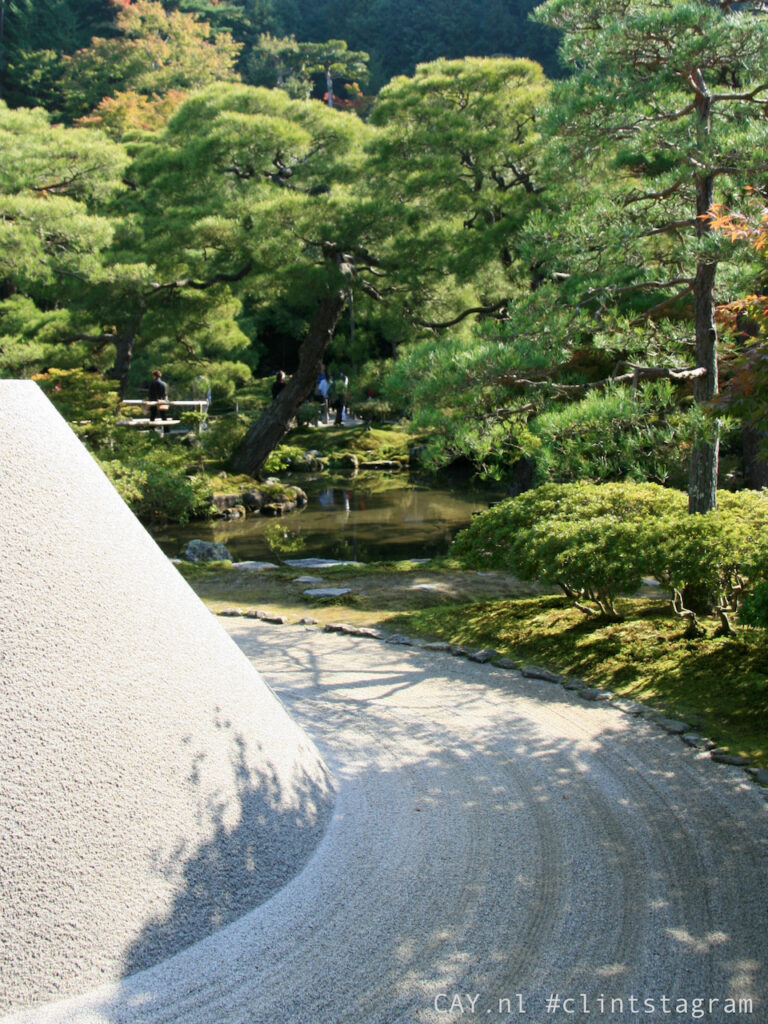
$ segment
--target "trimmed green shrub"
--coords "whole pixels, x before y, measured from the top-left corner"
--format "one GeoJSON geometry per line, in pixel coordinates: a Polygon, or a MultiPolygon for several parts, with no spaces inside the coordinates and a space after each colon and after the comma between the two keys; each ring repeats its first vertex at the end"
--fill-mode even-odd
{"type": "Polygon", "coordinates": [[[728,614],[736,609],[751,580],[768,578],[768,492],[721,493],[720,508],[706,515],[689,516],[685,494],[652,484],[577,484],[549,484],[501,503],[476,517],[468,529],[458,534],[451,552],[474,568],[505,567],[523,579],[555,584],[584,612],[617,618],[616,597],[636,591],[643,577],[653,576],[672,590],[674,612],[688,621],[689,633],[699,632],[695,614],[686,606],[685,595],[694,591],[707,595],[711,608],[721,616],[721,630],[730,631],[728,614]]]}
{"type": "Polygon", "coordinates": [[[167,449],[163,441],[159,439],[157,444],[134,445],[123,459],[98,460],[101,467],[125,502],[137,516],[145,522],[162,521],[185,523],[195,519],[208,519],[212,514],[212,490],[208,478],[203,475],[187,475],[185,460],[186,453],[167,449]]]}
{"type": "Polygon", "coordinates": [[[457,536],[452,553],[477,568],[506,566],[520,578],[556,584],[583,610],[617,618],[615,602],[618,595],[638,589],[643,575],[652,575],[652,552],[646,537],[646,524],[684,507],[684,495],[653,484],[548,484],[503,502],[477,517],[468,529],[457,536]],[[589,600],[596,608],[583,604],[589,600]]]}

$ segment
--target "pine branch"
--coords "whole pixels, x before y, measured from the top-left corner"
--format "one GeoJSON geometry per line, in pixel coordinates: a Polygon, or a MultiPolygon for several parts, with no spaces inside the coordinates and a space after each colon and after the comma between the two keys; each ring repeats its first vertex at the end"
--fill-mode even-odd
{"type": "Polygon", "coordinates": [[[759,85],[749,92],[743,93],[719,94],[715,94],[711,96],[711,102],[718,102],[725,101],[746,102],[754,101],[762,103],[763,100],[756,101],[756,98],[758,94],[768,89],[768,82],[759,85]]]}
{"type": "Polygon", "coordinates": [[[686,288],[681,291],[650,308],[630,322],[630,326],[637,326],[645,322],[661,312],[665,309],[675,304],[692,293],[693,287],[693,281],[686,288]]]}
{"type": "Polygon", "coordinates": [[[646,193],[633,192],[624,201],[625,205],[629,205],[635,202],[646,201],[656,201],[668,198],[678,192],[685,183],[683,180],[678,180],[672,185],[665,189],[656,192],[646,193]]]}
{"type": "Polygon", "coordinates": [[[451,320],[438,322],[421,320],[420,318],[411,318],[415,325],[435,330],[442,329],[456,325],[467,317],[474,314],[483,315],[488,315],[501,311],[506,305],[508,300],[504,299],[492,305],[475,307],[467,309],[451,320]]]}
{"type": "Polygon", "coordinates": [[[250,259],[240,270],[231,272],[220,272],[203,281],[195,281],[189,278],[181,278],[174,281],[162,283],[152,282],[150,286],[152,290],[149,294],[156,294],[161,291],[188,288],[199,290],[205,290],[216,284],[226,282],[236,282],[243,279],[251,270],[253,265],[250,259]]]}
{"type": "Polygon", "coordinates": [[[592,390],[603,390],[611,385],[629,383],[635,384],[641,380],[668,379],[674,382],[682,382],[705,376],[708,371],[705,367],[687,368],[645,367],[629,363],[624,363],[631,368],[630,372],[615,375],[598,381],[581,384],[562,384],[549,380],[536,380],[520,377],[515,374],[504,374],[493,382],[509,386],[520,386],[539,389],[548,388],[561,397],[583,395],[592,390]]]}

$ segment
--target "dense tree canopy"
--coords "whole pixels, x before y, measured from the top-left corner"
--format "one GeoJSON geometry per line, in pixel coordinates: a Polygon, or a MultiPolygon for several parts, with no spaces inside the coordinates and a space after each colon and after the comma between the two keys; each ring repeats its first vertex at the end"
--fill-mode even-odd
{"type": "MultiPolygon", "coordinates": [[[[358,51],[364,28],[399,11],[397,0],[333,7],[301,4],[140,1],[87,7],[92,41],[73,32],[39,63],[37,83],[74,127],[52,126],[42,112],[2,108],[0,123],[11,156],[0,170],[4,256],[0,313],[3,368],[24,373],[52,366],[94,366],[116,377],[123,392],[144,377],[151,358],[181,381],[204,375],[219,394],[230,395],[255,372],[288,369],[292,382],[251,430],[237,465],[256,473],[312,388],[320,361],[393,357],[384,380],[392,404],[432,431],[431,451],[437,464],[464,455],[485,472],[507,477],[514,463],[539,480],[648,478],[681,484],[678,462],[689,455],[691,509],[711,507],[717,479],[718,432],[712,410],[720,373],[715,309],[760,291],[761,255],[715,228],[713,203],[728,209],[765,179],[768,21],[758,4],[673,0],[546,1],[536,19],[561,35],[570,77],[552,86],[534,60],[506,57],[442,57],[382,86],[369,112],[362,96],[340,104],[340,85],[382,74],[382,50],[358,51]],[[237,74],[258,78],[270,89],[246,85],[237,74]]],[[[531,5],[416,4],[401,12],[400,48],[461,35],[466,50],[491,8],[502,22],[531,5]],[[430,30],[412,36],[409,26],[429,12],[430,30]]],[[[35,61],[44,43],[33,31],[17,46],[24,4],[11,0],[6,55],[35,61]]],[[[731,348],[747,313],[722,322],[731,348]]]]}
{"type": "Polygon", "coordinates": [[[114,236],[114,225],[104,213],[109,201],[122,187],[121,180],[128,158],[122,149],[97,132],[51,126],[43,110],[10,110],[0,102],[0,230],[1,267],[0,272],[0,365],[5,371],[38,364],[51,356],[50,342],[63,337],[70,339],[66,350],[58,352],[59,365],[81,362],[86,355],[82,347],[71,351],[72,335],[80,333],[80,308],[91,290],[104,286],[109,276],[105,256],[114,236]]]}
{"type": "MultiPolygon", "coordinates": [[[[360,73],[348,64],[348,55],[354,51],[370,54],[370,89],[376,91],[395,75],[413,73],[417,64],[440,57],[487,56],[507,55],[534,58],[551,74],[557,74],[556,34],[528,19],[536,0],[433,0],[416,4],[393,0],[356,0],[343,4],[312,0],[162,0],[170,24],[175,24],[182,13],[210,25],[215,37],[231,35],[242,47],[237,68],[244,79],[254,84],[274,84],[265,80],[265,37],[317,47],[323,41],[334,41],[348,50],[337,74],[354,81],[362,81],[360,73]]],[[[103,40],[124,36],[118,20],[135,5],[127,0],[3,0],[4,26],[0,31],[0,96],[13,106],[42,104],[51,111],[70,111],[68,91],[61,86],[62,58],[88,47],[93,36],[103,41],[94,46],[104,56],[109,49],[103,40]]],[[[94,97],[98,84],[110,86],[108,71],[92,66],[99,59],[94,51],[91,61],[81,54],[77,62],[87,74],[84,91],[75,91],[91,110],[111,90],[94,97]]],[[[325,89],[325,62],[314,62],[314,76],[321,94],[325,89]]],[[[118,64],[125,71],[124,54],[118,54],[118,64]]],[[[74,82],[76,69],[70,66],[70,80],[74,82]]]]}
{"type": "MultiPolygon", "coordinates": [[[[509,259],[499,238],[478,245],[479,221],[487,228],[514,204],[504,193],[512,191],[512,161],[527,167],[531,109],[545,82],[532,63],[504,61],[439,67],[432,77],[434,118],[422,119],[391,114],[407,98],[408,82],[394,87],[381,118],[391,125],[376,132],[355,117],[306,100],[293,100],[282,91],[216,86],[185,102],[162,135],[142,143],[133,170],[138,182],[145,226],[145,251],[179,302],[204,290],[203,284],[227,284],[252,304],[280,301],[296,307],[298,295],[310,328],[291,387],[286,388],[279,425],[281,432],[312,387],[320,360],[348,298],[358,291],[360,303],[387,302],[405,331],[415,312],[461,314],[464,302],[473,307],[500,283],[508,292],[509,259]],[[435,143],[441,105],[447,116],[457,90],[471,96],[474,113],[464,126],[463,146],[455,139],[443,148],[430,188],[418,186],[419,167],[406,197],[399,175],[397,149],[404,144],[428,152],[435,143]],[[475,179],[481,172],[505,201],[479,197],[475,179]],[[483,113],[482,95],[498,88],[503,95],[483,113]],[[518,119],[515,145],[505,142],[514,111],[518,119]],[[477,163],[468,185],[462,151],[477,163]],[[495,271],[478,252],[496,248],[495,271]],[[509,176],[506,190],[493,181],[492,174],[509,176]],[[311,327],[319,316],[320,336],[311,327]]],[[[262,447],[249,465],[252,471],[269,452],[262,447]]],[[[516,190],[524,203],[526,190],[516,190]]]]}
{"type": "MultiPolygon", "coordinates": [[[[564,31],[563,55],[576,73],[558,88],[552,110],[553,128],[568,156],[611,152],[618,184],[612,217],[593,226],[592,237],[606,257],[612,249],[626,274],[620,288],[655,293],[658,300],[642,316],[651,323],[682,304],[693,321],[694,396],[703,403],[718,393],[717,333],[714,318],[716,274],[722,248],[712,236],[707,215],[718,197],[733,195],[737,180],[756,183],[768,169],[765,103],[768,96],[768,22],[760,3],[714,5],[705,0],[646,0],[606,2],[598,9],[588,1],[547,0],[537,11],[538,18],[564,31]]],[[[717,433],[697,440],[692,453],[689,495],[692,511],[704,511],[715,506],[718,468],[717,433]]],[[[604,300],[611,303],[616,286],[606,282],[604,273],[591,283],[603,289],[604,300]]]]}
{"type": "MultiPolygon", "coordinates": [[[[392,378],[396,392],[413,380],[413,406],[425,423],[445,428],[436,443],[447,459],[462,451],[477,461],[510,463],[516,453],[536,457],[542,443],[540,412],[552,402],[579,401],[585,419],[583,437],[594,437],[600,419],[615,452],[616,387],[646,395],[647,413],[663,433],[673,425],[666,399],[644,389],[643,380],[667,378],[705,402],[717,392],[717,339],[714,321],[714,304],[749,290],[755,266],[743,253],[734,254],[724,236],[713,237],[705,214],[712,202],[734,196],[748,183],[760,184],[765,174],[768,21],[753,5],[716,6],[701,0],[577,3],[549,1],[538,15],[564,32],[564,55],[575,73],[554,88],[548,114],[538,124],[546,143],[537,173],[541,198],[514,239],[518,254],[533,270],[531,292],[508,306],[506,324],[481,328],[467,344],[458,339],[433,351],[428,344],[408,350],[392,378]],[[604,393],[604,401],[585,397],[592,391],[604,393]]],[[[689,486],[693,511],[712,507],[717,472],[717,439],[703,417],[690,412],[672,443],[684,450],[693,445],[689,486]]],[[[623,460],[605,462],[603,471],[620,477],[636,470],[641,442],[623,460]]],[[[566,473],[565,463],[553,462],[551,444],[539,472],[566,473]]],[[[580,434],[572,415],[560,428],[580,434]]]]}

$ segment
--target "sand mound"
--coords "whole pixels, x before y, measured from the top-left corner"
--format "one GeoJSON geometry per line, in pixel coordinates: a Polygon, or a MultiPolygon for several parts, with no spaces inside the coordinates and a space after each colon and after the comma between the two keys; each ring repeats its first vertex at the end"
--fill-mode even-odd
{"type": "Polygon", "coordinates": [[[0,1013],[52,998],[84,991],[96,982],[123,977],[158,961],[243,914],[280,888],[305,862],[327,823],[333,796],[325,767],[312,743],[288,716],[279,701],[135,519],[77,438],[33,382],[0,381],[0,571],[0,1013]]]}

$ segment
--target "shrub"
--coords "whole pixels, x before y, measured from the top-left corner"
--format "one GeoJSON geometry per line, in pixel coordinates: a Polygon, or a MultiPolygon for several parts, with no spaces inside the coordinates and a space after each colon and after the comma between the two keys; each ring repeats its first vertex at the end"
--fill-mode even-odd
{"type": "Polygon", "coordinates": [[[296,414],[297,423],[302,427],[317,423],[321,417],[323,408],[322,403],[315,401],[307,401],[300,406],[296,414]]]}
{"type": "Polygon", "coordinates": [[[211,518],[212,510],[212,489],[207,477],[201,475],[188,476],[186,469],[186,452],[166,449],[164,441],[158,439],[157,444],[133,444],[123,457],[99,461],[102,468],[125,502],[142,521],[165,521],[185,523],[193,519],[211,518]]]}
{"type": "Polygon", "coordinates": [[[718,509],[702,515],[677,515],[658,524],[653,541],[653,574],[672,589],[674,611],[690,620],[689,632],[695,633],[697,629],[695,617],[685,606],[687,593],[701,594],[721,617],[721,633],[731,633],[729,614],[737,610],[752,581],[768,577],[768,493],[742,491],[736,493],[718,492],[718,509]]]}
{"type": "Polygon", "coordinates": [[[236,414],[228,416],[223,416],[209,421],[208,429],[201,434],[201,441],[204,451],[209,458],[221,462],[228,462],[245,437],[250,420],[244,415],[236,414]]]}
{"type": "Polygon", "coordinates": [[[684,506],[684,495],[652,484],[614,484],[598,485],[580,483],[576,484],[548,484],[501,503],[476,518],[468,529],[457,536],[453,550],[458,557],[476,567],[498,567],[499,562],[505,563],[519,578],[557,584],[583,611],[594,612],[584,601],[591,601],[602,615],[616,617],[615,599],[621,593],[637,589],[643,576],[651,573],[651,551],[646,538],[647,524],[665,513],[684,506]]]}
{"type": "Polygon", "coordinates": [[[170,473],[161,466],[153,466],[147,470],[146,479],[140,499],[136,503],[134,510],[143,521],[166,520],[183,524],[192,519],[209,518],[213,494],[207,478],[200,476],[187,477],[181,473],[170,473]]]}
{"type": "Polygon", "coordinates": [[[753,588],[751,592],[746,595],[739,611],[739,619],[743,624],[768,630],[768,581],[764,580],[757,583],[753,588]]]}
{"type": "Polygon", "coordinates": [[[703,593],[721,619],[721,632],[730,632],[729,614],[737,608],[752,579],[768,579],[768,492],[720,493],[720,508],[705,515],[689,516],[685,494],[652,484],[549,484],[503,502],[475,518],[470,527],[456,536],[452,553],[476,569],[504,565],[521,578],[557,584],[582,611],[616,618],[616,596],[636,590],[644,576],[653,576],[671,588],[675,613],[687,620],[689,635],[701,632],[694,613],[686,604],[686,594],[703,593]]]}
{"type": "Polygon", "coordinates": [[[93,450],[108,446],[117,429],[115,422],[119,401],[115,382],[105,379],[102,374],[78,369],[64,369],[52,368],[33,377],[60,413],[69,423],[75,433],[93,450]]]}

